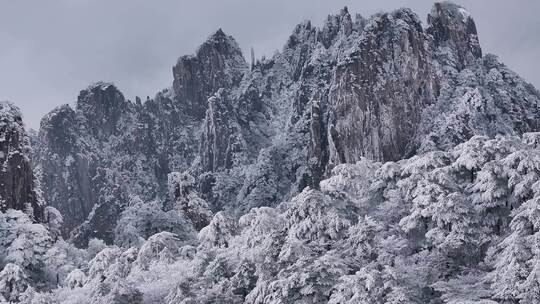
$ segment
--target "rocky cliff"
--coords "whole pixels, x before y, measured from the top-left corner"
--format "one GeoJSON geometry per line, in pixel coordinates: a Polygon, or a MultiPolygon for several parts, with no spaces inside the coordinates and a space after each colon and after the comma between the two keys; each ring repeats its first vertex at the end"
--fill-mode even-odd
{"type": "Polygon", "coordinates": [[[25,131],[20,110],[13,104],[9,102],[0,102],[0,160],[1,164],[0,177],[0,211],[4,212],[8,209],[12,209],[21,210],[28,214],[33,221],[40,222],[44,220],[44,204],[39,191],[36,187],[35,179],[30,159],[31,151],[29,138],[25,131]]]}
{"type": "Polygon", "coordinates": [[[463,8],[447,2],[434,4],[425,29],[417,16],[407,8],[366,18],[357,15],[353,18],[346,8],[328,18],[320,29],[307,21],[296,26],[282,50],[269,59],[262,58],[249,67],[234,39],[219,30],[205,41],[194,55],[181,57],[173,68],[173,85],[144,102],[126,100],[113,84],[97,83],[82,91],[74,109],[62,105],[42,119],[36,159],[43,172],[42,183],[47,201],[63,213],[65,219],[64,234],[70,234],[82,246],[91,237],[97,236],[112,243],[116,222],[132,196],[138,196],[144,201],[159,199],[164,210],[171,209],[178,197],[169,197],[168,174],[178,172],[193,176],[198,200],[213,211],[227,210],[240,215],[257,206],[271,206],[298,193],[307,186],[318,189],[320,180],[328,176],[332,168],[341,163],[353,163],[365,157],[378,161],[398,160],[421,151],[447,150],[475,135],[520,134],[539,129],[540,93],[498,61],[495,56],[482,54],[474,21],[463,8]]]}

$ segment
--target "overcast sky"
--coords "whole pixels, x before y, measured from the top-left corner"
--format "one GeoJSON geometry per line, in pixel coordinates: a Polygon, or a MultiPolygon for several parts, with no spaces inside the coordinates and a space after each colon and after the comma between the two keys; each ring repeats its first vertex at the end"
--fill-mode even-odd
{"type": "MultiPolygon", "coordinates": [[[[235,37],[246,54],[250,47],[254,47],[256,56],[272,55],[275,50],[281,49],[294,26],[303,20],[308,19],[320,26],[328,14],[337,12],[347,5],[351,14],[360,13],[366,17],[380,11],[387,11],[401,7],[411,7],[424,22],[433,2],[421,0],[407,1],[391,0],[387,1],[291,0],[204,0],[182,1],[162,0],[158,1],[140,0],[0,0],[0,100],[11,100],[22,109],[27,126],[37,129],[41,117],[56,106],[65,103],[74,104],[80,90],[99,80],[114,82],[129,100],[137,96],[151,96],[172,83],[171,67],[179,56],[193,53],[197,46],[218,28],[235,37]]],[[[466,7],[475,18],[483,51],[498,55],[505,63],[528,81],[540,88],[540,17],[540,0],[459,0],[454,1],[466,7]]]]}

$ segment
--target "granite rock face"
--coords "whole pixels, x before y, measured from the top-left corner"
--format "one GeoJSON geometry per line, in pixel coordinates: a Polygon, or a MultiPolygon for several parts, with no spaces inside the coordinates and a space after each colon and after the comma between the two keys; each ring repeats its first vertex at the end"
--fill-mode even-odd
{"type": "Polygon", "coordinates": [[[81,91],[77,101],[76,108],[80,114],[79,116],[83,121],[86,128],[88,129],[84,130],[100,141],[107,141],[111,136],[118,135],[120,122],[125,116],[129,110],[130,105],[125,100],[123,95],[114,85],[105,83],[98,83],[93,86],[85,90],[81,91]]]}
{"type": "Polygon", "coordinates": [[[208,107],[206,111],[205,123],[202,136],[200,152],[201,165],[203,171],[216,171],[222,169],[230,169],[233,165],[234,153],[241,153],[244,148],[242,138],[237,138],[240,136],[238,123],[235,119],[236,113],[227,99],[228,97],[222,88],[215,95],[208,99],[208,107]]]}
{"type": "Polygon", "coordinates": [[[0,159],[1,163],[0,178],[0,211],[4,212],[8,209],[12,209],[21,210],[28,214],[35,222],[42,222],[44,219],[44,203],[37,188],[33,171],[30,159],[31,154],[30,141],[25,131],[20,110],[13,104],[9,102],[0,102],[0,159]]]}
{"type": "Polygon", "coordinates": [[[209,39],[201,45],[197,51],[195,56],[186,56],[180,57],[177,63],[173,68],[173,90],[176,100],[180,101],[189,113],[198,118],[203,118],[207,107],[207,99],[220,88],[228,88],[238,84],[241,80],[244,72],[248,67],[246,62],[238,45],[231,36],[227,36],[220,28],[216,33],[209,37],[209,39]]]}
{"type": "Polygon", "coordinates": [[[427,38],[416,15],[408,10],[401,10],[388,14],[383,14],[370,20],[365,27],[355,50],[338,63],[329,93],[329,102],[331,107],[328,133],[331,150],[330,161],[334,164],[346,162],[355,163],[361,156],[376,160],[397,160],[404,156],[419,123],[422,109],[435,101],[438,80],[430,63],[430,54],[426,47],[427,38]]]}
{"type": "Polygon", "coordinates": [[[64,105],[43,118],[36,152],[38,165],[42,168],[42,183],[47,201],[63,213],[66,223],[63,233],[70,234],[82,247],[90,237],[100,237],[112,243],[114,227],[131,197],[136,196],[144,201],[159,200],[166,211],[178,204],[197,229],[205,225],[207,215],[223,210],[239,215],[257,206],[273,206],[308,187],[317,188],[333,167],[341,163],[353,163],[365,157],[378,161],[396,161],[421,151],[447,150],[475,135],[519,134],[540,129],[540,95],[537,90],[507,68],[492,55],[483,56],[474,21],[462,7],[446,3],[436,3],[424,29],[416,14],[406,8],[365,18],[359,15],[352,17],[346,8],[328,18],[321,28],[314,27],[309,21],[299,24],[293,31],[282,50],[270,58],[260,58],[248,66],[236,41],[220,30],[208,38],[193,56],[182,56],[173,68],[173,85],[144,102],[126,100],[113,84],[98,83],[81,92],[75,110],[64,105]],[[189,194],[170,194],[168,180],[171,174],[192,177],[189,194]]]}
{"type": "Polygon", "coordinates": [[[482,58],[482,52],[479,41],[475,23],[470,14],[463,8],[455,4],[448,2],[435,3],[431,12],[428,16],[428,25],[427,32],[432,38],[434,48],[449,50],[452,55],[451,62],[444,62],[453,65],[460,70],[473,63],[479,58],[482,58]]]}

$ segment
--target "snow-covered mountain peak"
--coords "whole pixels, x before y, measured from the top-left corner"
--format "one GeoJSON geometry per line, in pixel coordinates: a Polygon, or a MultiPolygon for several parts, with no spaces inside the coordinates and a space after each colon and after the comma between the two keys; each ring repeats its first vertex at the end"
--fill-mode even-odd
{"type": "Polygon", "coordinates": [[[447,64],[453,64],[459,70],[471,64],[476,60],[482,57],[482,50],[479,41],[475,22],[469,13],[463,8],[451,2],[439,2],[434,4],[433,8],[428,16],[428,23],[427,32],[433,36],[435,46],[439,48],[439,52],[446,53],[449,58],[447,64]]]}
{"type": "Polygon", "coordinates": [[[238,85],[244,74],[248,69],[248,65],[238,44],[232,36],[228,36],[220,29],[212,35],[199,47],[194,55],[180,57],[173,69],[173,90],[176,100],[182,104],[186,112],[200,120],[203,117],[207,107],[207,99],[220,88],[229,88],[233,86],[238,85]]]}

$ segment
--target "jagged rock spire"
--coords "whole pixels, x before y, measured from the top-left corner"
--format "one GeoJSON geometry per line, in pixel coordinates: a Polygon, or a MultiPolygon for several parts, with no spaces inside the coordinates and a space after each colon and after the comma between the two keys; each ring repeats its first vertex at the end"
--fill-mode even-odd
{"type": "Polygon", "coordinates": [[[243,56],[240,48],[234,38],[225,34],[221,28],[220,28],[201,45],[194,56],[186,56],[180,57],[177,63],[173,68],[173,90],[176,96],[176,100],[185,106],[186,111],[193,116],[200,119],[204,117],[207,106],[207,99],[216,92],[220,88],[229,88],[239,83],[243,75],[248,70],[248,65],[243,56]]]}
{"type": "Polygon", "coordinates": [[[129,104],[125,99],[122,93],[112,83],[98,82],[91,85],[86,89],[81,91],[77,100],[76,109],[86,120],[90,129],[89,131],[105,139],[115,133],[117,129],[117,125],[122,115],[127,112],[129,104]]]}
{"type": "Polygon", "coordinates": [[[323,27],[318,36],[318,40],[322,42],[327,49],[333,42],[340,32],[345,36],[349,36],[353,30],[353,23],[347,7],[344,7],[339,14],[335,15],[329,15],[323,27]]]}
{"type": "Polygon", "coordinates": [[[29,160],[30,152],[29,140],[25,131],[20,110],[12,103],[4,101],[0,103],[0,162],[1,166],[0,173],[0,211],[4,211],[8,209],[15,209],[25,211],[35,221],[39,222],[43,220],[44,204],[36,191],[33,171],[29,160]]]}
{"type": "Polygon", "coordinates": [[[421,27],[421,23],[416,14],[408,9],[401,9],[390,13],[386,13],[369,20],[363,31],[359,45],[352,58],[348,58],[338,66],[330,89],[329,100],[331,107],[328,135],[330,146],[330,165],[345,162],[355,163],[361,157],[379,160],[394,160],[403,157],[408,142],[415,132],[415,127],[419,123],[421,110],[435,98],[432,93],[435,79],[430,69],[425,42],[425,36],[421,27]],[[396,58],[408,58],[405,60],[396,60],[396,58]]]}
{"type": "Polygon", "coordinates": [[[462,7],[450,2],[436,2],[428,16],[428,26],[427,30],[428,34],[432,35],[435,47],[446,47],[453,52],[456,68],[460,70],[473,62],[477,59],[482,57],[482,52],[478,38],[476,26],[474,21],[470,14],[462,7]]]}

